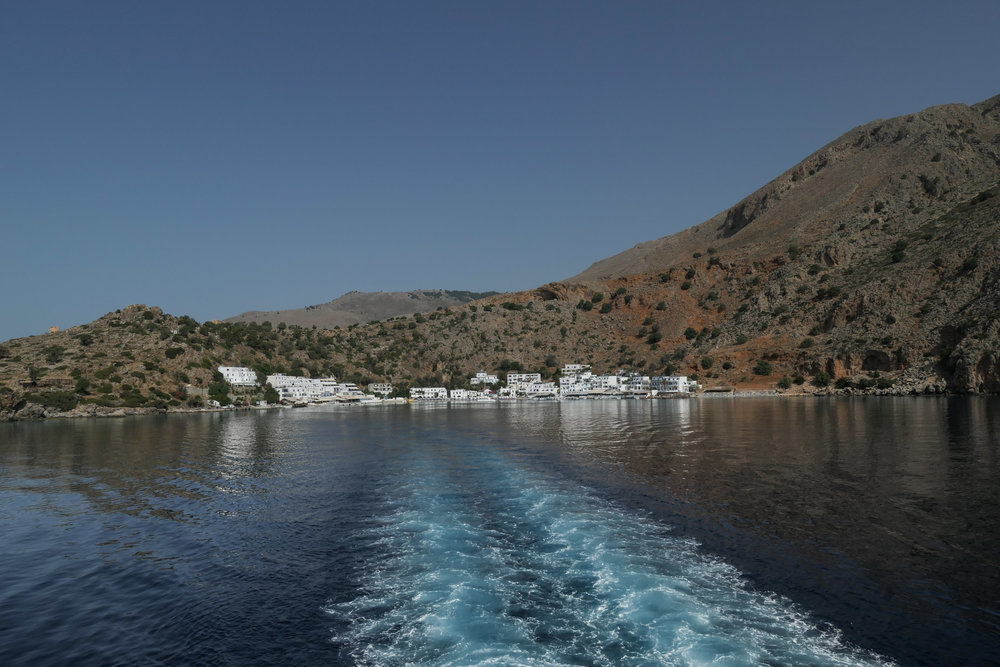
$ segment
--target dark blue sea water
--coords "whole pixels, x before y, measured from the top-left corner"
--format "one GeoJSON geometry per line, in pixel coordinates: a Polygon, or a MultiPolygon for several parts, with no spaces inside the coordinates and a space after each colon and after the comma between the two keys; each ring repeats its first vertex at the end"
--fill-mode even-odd
{"type": "Polygon", "coordinates": [[[739,665],[996,664],[1000,647],[1000,403],[994,399],[952,399],[591,401],[453,407],[403,406],[332,408],[0,425],[0,665],[492,664],[499,665],[739,665]]]}

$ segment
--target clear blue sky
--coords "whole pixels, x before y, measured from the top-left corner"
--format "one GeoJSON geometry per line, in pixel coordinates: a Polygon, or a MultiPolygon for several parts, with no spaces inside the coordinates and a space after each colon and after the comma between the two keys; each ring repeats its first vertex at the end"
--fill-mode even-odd
{"type": "Polygon", "coordinates": [[[298,307],[327,301],[351,290],[390,291],[426,288],[517,291],[574,275],[600,258],[698,223],[733,204],[830,140],[859,124],[949,102],[974,103],[1000,93],[1000,2],[551,2],[457,2],[37,1],[0,5],[0,240],[3,288],[0,292],[0,340],[83,323],[134,302],[205,320],[250,310],[298,307]]]}

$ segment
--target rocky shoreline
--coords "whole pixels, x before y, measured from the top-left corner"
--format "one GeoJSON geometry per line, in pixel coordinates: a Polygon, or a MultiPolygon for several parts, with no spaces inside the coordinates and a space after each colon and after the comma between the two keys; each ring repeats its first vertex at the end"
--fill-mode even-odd
{"type": "Polygon", "coordinates": [[[275,405],[226,408],[207,407],[203,408],[179,407],[160,408],[152,407],[109,407],[90,404],[81,404],[71,410],[63,411],[36,403],[26,401],[14,408],[8,409],[0,409],[0,422],[35,421],[45,419],[106,418],[116,418],[132,416],[205,413],[276,409],[284,407],[275,405]]]}
{"type": "MultiPolygon", "coordinates": [[[[227,408],[155,407],[109,407],[92,404],[81,404],[71,410],[64,411],[21,399],[16,403],[0,406],[0,422],[36,421],[44,419],[115,418],[132,416],[221,412],[280,409],[287,406],[274,405],[227,408]]],[[[901,397],[957,395],[980,395],[951,390],[943,378],[933,377],[896,384],[890,388],[880,388],[861,389],[854,387],[839,389],[832,387],[798,387],[787,390],[770,390],[738,389],[732,393],[718,394],[719,397],[729,397],[742,398],[768,396],[773,397],[823,397],[846,396],[863,397],[867,396],[882,397],[894,396],[901,397]]],[[[712,394],[692,394],[690,398],[708,397],[712,394]]]]}

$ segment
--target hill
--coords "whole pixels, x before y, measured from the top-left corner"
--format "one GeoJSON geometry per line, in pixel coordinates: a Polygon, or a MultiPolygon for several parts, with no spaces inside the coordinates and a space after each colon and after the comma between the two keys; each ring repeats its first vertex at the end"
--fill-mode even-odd
{"type": "Polygon", "coordinates": [[[302,308],[273,311],[250,311],[224,320],[228,322],[261,322],[269,321],[276,325],[281,322],[307,327],[315,326],[326,329],[421,312],[426,312],[458,305],[496,294],[497,292],[476,292],[449,290],[416,290],[407,292],[367,292],[353,291],[329,302],[302,308]]]}
{"type": "Polygon", "coordinates": [[[1000,96],[974,106],[947,105],[853,129],[718,216],[679,234],[649,242],[595,264],[579,276],[524,292],[489,296],[475,302],[330,329],[276,323],[200,323],[136,305],[67,331],[11,341],[0,347],[0,418],[48,411],[180,407],[211,386],[215,365],[224,364],[315,376],[331,374],[360,384],[385,379],[404,392],[408,385],[464,386],[474,371],[531,370],[551,378],[564,363],[591,363],[597,371],[631,370],[652,374],[680,373],[700,378],[704,384],[798,392],[936,393],[1000,391],[1000,100],[1000,96]]]}
{"type": "Polygon", "coordinates": [[[644,273],[682,262],[707,247],[751,261],[769,258],[776,243],[823,248],[841,264],[850,261],[843,253],[861,237],[870,237],[871,225],[894,224],[892,232],[917,227],[996,184],[999,175],[998,138],[1000,131],[1000,95],[976,105],[951,104],[888,120],[877,120],[850,131],[816,152],[734,206],[707,221],[679,233],[643,243],[607,259],[600,260],[568,282],[602,280],[644,273]]]}

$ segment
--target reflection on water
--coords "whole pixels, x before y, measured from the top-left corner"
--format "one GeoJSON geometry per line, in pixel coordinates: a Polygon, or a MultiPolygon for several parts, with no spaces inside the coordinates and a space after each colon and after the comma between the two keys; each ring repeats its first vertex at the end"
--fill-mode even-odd
{"type": "Polygon", "coordinates": [[[855,637],[892,646],[891,652],[921,662],[980,655],[1000,638],[1000,410],[996,399],[942,399],[784,400],[762,399],[644,402],[566,402],[559,405],[559,424],[546,427],[542,416],[528,412],[513,417],[574,453],[573,462],[590,461],[579,474],[627,494],[644,507],[682,527],[757,579],[825,614],[849,618],[855,637]]]}
{"type": "MultiPolygon", "coordinates": [[[[666,572],[661,557],[674,544],[679,571],[711,573],[719,557],[766,596],[773,590],[812,614],[824,638],[824,622],[842,630],[847,640],[907,664],[985,664],[1000,650],[1000,400],[954,399],[575,401],[451,407],[395,406],[0,424],[0,572],[0,664],[251,663],[337,664],[356,656],[329,637],[365,638],[391,648],[410,646],[400,636],[377,638],[379,623],[421,612],[406,577],[384,578],[418,567],[444,632],[468,633],[447,618],[448,594],[466,591],[459,601],[486,632],[514,630],[525,657],[538,637],[576,637],[577,649],[609,638],[601,659],[641,654],[650,620],[612,627],[604,613],[647,614],[643,594],[611,583],[649,581],[680,600],[709,600],[666,572]],[[464,569],[439,569],[454,557],[476,562],[483,579],[445,583],[464,569]],[[365,607],[369,625],[354,626],[323,611],[365,607]],[[371,611],[379,591],[388,591],[395,607],[371,611]],[[521,619],[512,625],[484,615],[489,608],[521,619]],[[575,625],[584,610],[601,626],[575,625]],[[442,529],[459,552],[436,540],[442,529]],[[559,568],[580,577],[560,583],[559,568]],[[624,565],[605,568],[605,555],[624,565]],[[482,594],[485,607],[468,607],[482,594]]],[[[758,656],[788,655],[770,643],[758,656]]],[[[584,653],[548,652],[584,662],[584,653]]],[[[691,611],[651,607],[682,618],[691,611]]]]}

